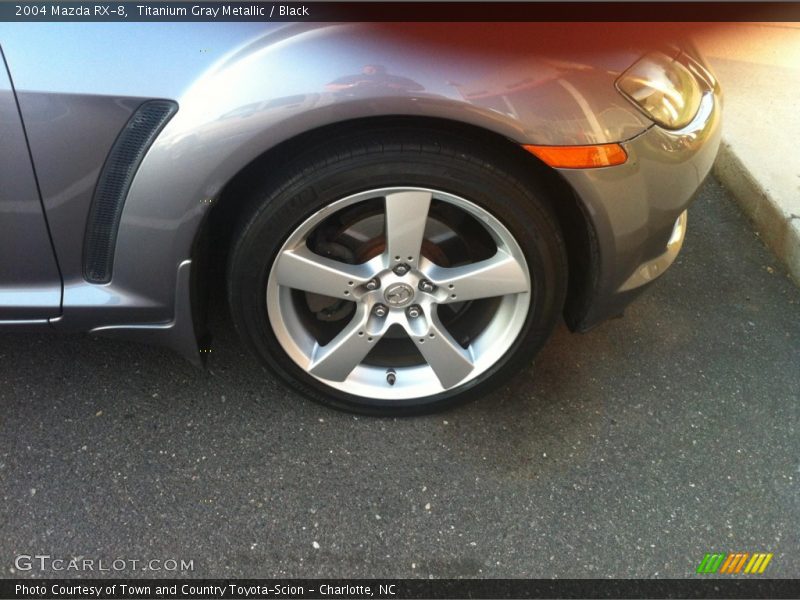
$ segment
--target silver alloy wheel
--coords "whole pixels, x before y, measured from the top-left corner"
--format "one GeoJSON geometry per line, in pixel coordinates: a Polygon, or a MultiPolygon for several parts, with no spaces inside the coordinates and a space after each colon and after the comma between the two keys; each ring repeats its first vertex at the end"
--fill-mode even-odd
{"type": "Polygon", "coordinates": [[[440,191],[415,187],[394,187],[366,191],[338,200],[312,215],[294,231],[280,249],[269,274],[266,292],[268,318],[281,347],[298,366],[324,384],[344,392],[366,398],[398,400],[428,397],[460,386],[487,371],[510,349],[526,321],[531,295],[530,275],[523,252],[507,228],[488,212],[466,199],[440,191]],[[385,251],[361,264],[351,264],[316,254],[307,245],[310,234],[326,219],[344,209],[376,198],[384,201],[385,251]],[[497,249],[491,258],[452,267],[443,267],[426,258],[421,251],[432,200],[448,203],[472,216],[487,231],[497,249]],[[351,318],[333,338],[322,346],[299,313],[293,289],[355,303],[351,318]],[[498,298],[480,331],[465,347],[458,343],[441,321],[438,306],[490,298],[498,298]],[[418,364],[393,367],[372,364],[365,358],[389,330],[398,325],[414,343],[423,360],[418,364]]]}

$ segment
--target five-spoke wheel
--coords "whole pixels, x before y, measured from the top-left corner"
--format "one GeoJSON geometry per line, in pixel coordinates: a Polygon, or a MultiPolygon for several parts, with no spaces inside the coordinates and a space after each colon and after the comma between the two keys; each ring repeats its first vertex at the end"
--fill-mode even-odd
{"type": "Polygon", "coordinates": [[[531,285],[524,254],[508,230],[493,216],[468,200],[440,191],[418,188],[386,188],[357,193],[317,211],[289,236],[275,260],[267,287],[267,307],[271,325],[284,349],[300,367],[329,386],[372,398],[403,399],[435,395],[480,375],[508,350],[523,326],[528,309],[531,285]],[[319,338],[307,297],[294,293],[298,290],[323,297],[325,309],[337,304],[339,329],[331,339],[319,338]],[[327,248],[331,244],[341,244],[357,257],[364,247],[383,249],[368,260],[354,264],[313,251],[313,247],[327,248]],[[469,255],[470,239],[452,240],[466,221],[485,228],[484,246],[475,261],[469,255]],[[360,216],[337,238],[320,240],[319,229],[325,227],[341,213],[360,216]],[[394,329],[412,344],[382,343],[394,329]],[[374,206],[382,207],[383,224],[376,223],[374,206]],[[449,256],[447,247],[463,251],[449,256]],[[497,299],[486,304],[474,301],[497,299]]]}
{"type": "Polygon", "coordinates": [[[566,256],[556,220],[532,178],[521,171],[521,159],[511,155],[494,164],[487,156],[503,156],[483,140],[472,140],[442,132],[391,129],[331,140],[316,151],[295,156],[285,179],[268,182],[254,193],[251,212],[242,219],[229,261],[229,301],[237,329],[269,367],[314,399],[342,408],[375,414],[401,414],[433,410],[490,390],[531,359],[551,331],[563,303],[566,283],[566,256]]]}

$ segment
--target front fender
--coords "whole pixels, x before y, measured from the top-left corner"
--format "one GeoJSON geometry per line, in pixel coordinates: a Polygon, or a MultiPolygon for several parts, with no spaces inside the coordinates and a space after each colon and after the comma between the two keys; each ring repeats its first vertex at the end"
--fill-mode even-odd
{"type": "MultiPolygon", "coordinates": [[[[191,258],[192,246],[207,210],[228,181],[260,155],[288,139],[326,125],[359,118],[403,115],[441,118],[477,126],[519,143],[564,145],[604,143],[632,138],[652,125],[614,89],[614,78],[635,59],[634,53],[601,55],[587,53],[553,56],[523,42],[511,50],[505,44],[494,50],[475,46],[483,26],[467,23],[448,25],[448,43],[443,45],[435,27],[422,25],[298,24],[274,29],[243,42],[209,66],[175,98],[180,108],[144,157],[127,195],[118,232],[112,282],[89,293],[82,284],[65,290],[65,323],[70,321],[70,305],[88,317],[84,309],[93,311],[93,327],[125,329],[129,325],[169,322],[174,319],[178,267],[191,258]]],[[[497,39],[523,40],[524,24],[494,24],[497,39]]]]}

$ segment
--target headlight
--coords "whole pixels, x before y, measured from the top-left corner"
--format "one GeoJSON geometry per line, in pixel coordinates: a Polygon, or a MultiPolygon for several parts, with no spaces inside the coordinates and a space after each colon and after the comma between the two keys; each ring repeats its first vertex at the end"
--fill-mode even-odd
{"type": "Polygon", "coordinates": [[[678,129],[689,124],[696,114],[701,102],[702,90],[695,76],[680,62],[660,52],[656,52],[644,56],[620,76],[616,83],[618,89],[654,121],[667,129],[678,129]]]}

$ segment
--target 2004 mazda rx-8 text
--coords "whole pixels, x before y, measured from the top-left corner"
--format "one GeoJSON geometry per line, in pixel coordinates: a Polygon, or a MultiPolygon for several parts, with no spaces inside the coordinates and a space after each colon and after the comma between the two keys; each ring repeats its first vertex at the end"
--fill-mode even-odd
{"type": "Polygon", "coordinates": [[[692,43],[635,35],[634,27],[610,31],[604,24],[520,24],[6,23],[0,29],[0,322],[5,330],[81,331],[165,344],[200,366],[207,339],[203,306],[211,290],[224,286],[234,327],[265,366],[310,397],[340,408],[376,414],[402,414],[432,410],[487,392],[533,358],[562,314],[571,330],[582,331],[615,314],[673,263],[684,239],[687,207],[714,160],[721,135],[719,86],[692,43]]]}

